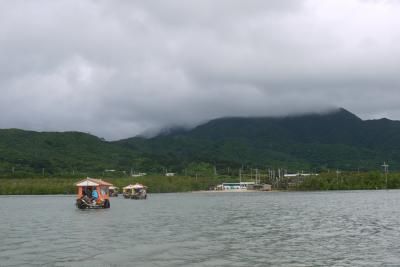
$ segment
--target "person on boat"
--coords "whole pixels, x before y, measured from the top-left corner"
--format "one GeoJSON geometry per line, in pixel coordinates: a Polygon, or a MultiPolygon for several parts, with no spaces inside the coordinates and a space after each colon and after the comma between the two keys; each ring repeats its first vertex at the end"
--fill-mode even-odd
{"type": "Polygon", "coordinates": [[[92,194],[92,193],[88,187],[83,187],[82,192],[82,194],[81,199],[82,199],[86,202],[90,202],[92,194]]]}
{"type": "Polygon", "coordinates": [[[92,201],[95,201],[93,202],[97,201],[98,197],[98,193],[95,186],[94,188],[93,186],[92,193],[92,201]]]}
{"type": "Polygon", "coordinates": [[[82,191],[83,191],[83,195],[82,198],[84,198],[86,200],[90,200],[92,197],[92,189],[91,191],[89,187],[84,187],[82,191]]]}
{"type": "Polygon", "coordinates": [[[92,192],[91,191],[89,187],[84,187],[83,194],[84,196],[91,197],[92,192]]]}

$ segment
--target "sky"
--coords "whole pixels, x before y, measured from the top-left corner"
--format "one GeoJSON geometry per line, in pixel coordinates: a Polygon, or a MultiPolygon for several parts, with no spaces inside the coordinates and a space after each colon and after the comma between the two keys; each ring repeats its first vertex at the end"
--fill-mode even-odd
{"type": "Polygon", "coordinates": [[[400,121],[400,0],[204,0],[137,1],[133,0],[34,0],[0,0],[0,128],[18,128],[40,131],[84,131],[112,141],[141,134],[154,134],[161,129],[176,126],[192,127],[211,119],[229,116],[280,116],[328,111],[342,106],[365,120],[384,117],[400,121]]]}

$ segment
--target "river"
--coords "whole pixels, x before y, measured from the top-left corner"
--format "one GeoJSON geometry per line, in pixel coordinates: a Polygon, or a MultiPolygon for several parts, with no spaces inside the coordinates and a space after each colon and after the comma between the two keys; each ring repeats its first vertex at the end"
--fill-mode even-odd
{"type": "Polygon", "coordinates": [[[197,193],[151,194],[147,200],[128,200],[121,197],[111,199],[111,208],[107,210],[79,210],[74,207],[75,196],[0,196],[0,266],[218,266],[400,266],[400,190],[383,191],[292,192],[248,193],[197,193]]]}

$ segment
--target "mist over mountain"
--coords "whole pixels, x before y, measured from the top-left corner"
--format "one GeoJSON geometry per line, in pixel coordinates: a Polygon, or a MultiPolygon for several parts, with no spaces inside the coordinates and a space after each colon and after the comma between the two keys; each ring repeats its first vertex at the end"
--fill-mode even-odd
{"type": "Polygon", "coordinates": [[[144,132],[153,134],[163,128],[182,124],[193,126],[212,119],[230,116],[282,116],[310,111],[323,111],[331,107],[346,107],[364,119],[387,117],[399,120],[400,51],[398,47],[400,36],[400,1],[366,0],[288,0],[250,1],[230,0],[174,1],[49,0],[31,1],[0,1],[0,71],[0,128],[17,128],[38,131],[74,131],[89,132],[109,140],[128,138],[144,132]]]}
{"type": "Polygon", "coordinates": [[[363,120],[345,109],[339,109],[330,113],[322,114],[312,114],[274,118],[270,117],[236,117],[215,119],[191,129],[179,128],[172,128],[151,138],[136,137],[110,142],[89,134],[76,132],[36,132],[13,129],[0,130],[0,162],[1,174],[8,175],[13,168],[24,174],[39,173],[44,169],[49,173],[67,173],[78,171],[85,173],[101,173],[106,169],[127,170],[132,169],[145,172],[161,172],[166,169],[176,172],[180,172],[197,164],[205,164],[215,166],[219,169],[247,167],[270,168],[283,168],[295,171],[300,169],[317,171],[338,168],[348,170],[364,170],[379,169],[384,160],[390,163],[392,169],[400,169],[400,122],[386,119],[372,120],[363,120]]]}

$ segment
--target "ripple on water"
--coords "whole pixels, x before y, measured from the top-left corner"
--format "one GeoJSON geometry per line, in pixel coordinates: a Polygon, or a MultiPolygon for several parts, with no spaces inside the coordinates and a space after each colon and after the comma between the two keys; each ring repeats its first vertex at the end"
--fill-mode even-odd
{"type": "Polygon", "coordinates": [[[387,191],[367,191],[300,193],[283,193],[193,194],[154,194],[147,201],[138,201],[112,198],[112,208],[108,210],[81,211],[74,208],[74,197],[57,196],[1,197],[0,216],[0,266],[131,266],[137,264],[156,266],[303,266],[324,266],[328,265],[347,266],[361,265],[366,266],[400,266],[400,221],[399,210],[400,190],[387,191]]]}

